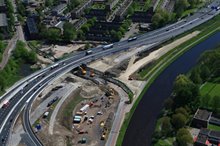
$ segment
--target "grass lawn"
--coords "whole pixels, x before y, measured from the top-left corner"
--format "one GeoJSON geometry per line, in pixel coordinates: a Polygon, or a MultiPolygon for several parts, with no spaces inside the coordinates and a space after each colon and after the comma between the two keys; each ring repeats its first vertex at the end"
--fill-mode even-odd
{"type": "Polygon", "coordinates": [[[212,125],[214,124],[209,124],[208,127],[208,129],[213,130],[220,131],[220,126],[212,125]]]}
{"type": "Polygon", "coordinates": [[[173,146],[173,142],[176,140],[174,138],[170,137],[171,138],[161,139],[155,144],[153,145],[156,146],[173,146]]]}
{"type": "Polygon", "coordinates": [[[62,112],[63,113],[62,118],[62,122],[64,126],[68,129],[71,129],[71,124],[72,120],[71,122],[72,118],[72,113],[77,104],[81,102],[81,101],[85,99],[78,95],[76,96],[69,101],[68,104],[67,104],[62,112]]]}
{"type": "Polygon", "coordinates": [[[212,97],[217,96],[219,96],[220,94],[220,84],[216,84],[208,82],[209,83],[205,83],[200,90],[202,96],[203,95],[204,96],[208,94],[209,95],[212,97]]]}

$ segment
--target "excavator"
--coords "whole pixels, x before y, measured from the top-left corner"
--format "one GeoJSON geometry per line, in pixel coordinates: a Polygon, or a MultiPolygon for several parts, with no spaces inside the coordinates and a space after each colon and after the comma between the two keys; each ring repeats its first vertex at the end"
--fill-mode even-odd
{"type": "Polygon", "coordinates": [[[79,69],[80,67],[82,75],[85,75],[86,74],[86,70],[84,69],[80,66],[79,69]]]}
{"type": "Polygon", "coordinates": [[[90,77],[94,77],[95,75],[94,70],[91,69],[90,72],[90,77]]]}

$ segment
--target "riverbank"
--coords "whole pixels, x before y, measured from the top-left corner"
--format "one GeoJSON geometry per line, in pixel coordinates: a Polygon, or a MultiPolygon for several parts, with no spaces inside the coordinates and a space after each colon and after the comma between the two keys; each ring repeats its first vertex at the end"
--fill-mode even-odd
{"type": "Polygon", "coordinates": [[[147,78],[147,82],[145,87],[143,91],[141,93],[138,98],[135,102],[131,110],[127,115],[125,119],[121,128],[120,133],[118,137],[117,144],[115,145],[119,146],[122,145],[123,140],[125,133],[130,121],[133,114],[137,106],[145,93],[150,86],[163,70],[175,60],[191,48],[204,40],[219,30],[219,27],[218,29],[220,22],[217,20],[220,20],[220,16],[216,16],[215,18],[204,24],[199,26],[192,30],[200,30],[201,32],[198,36],[187,42],[181,45],[175,49],[169,52],[158,60],[155,65],[149,69],[148,67],[149,72],[143,76],[143,80],[147,78]]]}

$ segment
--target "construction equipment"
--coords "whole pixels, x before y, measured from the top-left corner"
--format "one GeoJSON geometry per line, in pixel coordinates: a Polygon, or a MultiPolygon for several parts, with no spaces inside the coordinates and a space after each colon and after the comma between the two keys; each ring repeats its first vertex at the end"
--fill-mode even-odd
{"type": "Polygon", "coordinates": [[[84,69],[80,66],[79,69],[80,67],[82,75],[85,75],[86,74],[86,70],[84,69]]]}
{"type": "Polygon", "coordinates": [[[90,77],[94,77],[95,75],[93,68],[92,70],[91,68],[90,73],[90,77]]]}

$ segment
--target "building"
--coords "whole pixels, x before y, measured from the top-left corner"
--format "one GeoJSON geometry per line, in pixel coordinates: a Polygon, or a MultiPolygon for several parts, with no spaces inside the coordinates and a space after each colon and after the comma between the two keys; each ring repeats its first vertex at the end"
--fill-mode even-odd
{"type": "Polygon", "coordinates": [[[131,18],[133,22],[142,23],[151,23],[151,20],[154,14],[153,7],[150,8],[146,11],[135,11],[131,18]]]}
{"type": "Polygon", "coordinates": [[[63,11],[67,9],[67,4],[61,4],[53,8],[51,14],[52,12],[52,15],[56,16],[62,14],[63,12],[63,11]]]}
{"type": "Polygon", "coordinates": [[[106,4],[105,8],[106,8],[107,11],[111,11],[119,1],[120,0],[109,0],[106,4]]]}
{"type": "Polygon", "coordinates": [[[198,109],[195,114],[192,121],[192,126],[198,128],[206,128],[208,127],[208,123],[211,117],[212,113],[213,112],[206,111],[208,110],[198,109]]]}
{"type": "Polygon", "coordinates": [[[115,19],[117,21],[123,21],[125,16],[126,16],[128,8],[129,8],[133,1],[134,0],[125,0],[122,4],[122,5],[120,9],[116,14],[115,19]]]}
{"type": "Polygon", "coordinates": [[[89,0],[87,1],[86,1],[82,4],[74,9],[71,13],[72,18],[74,19],[79,18],[84,14],[84,10],[88,8],[93,4],[93,0],[89,0]]]}
{"type": "Polygon", "coordinates": [[[104,9],[91,9],[89,13],[84,16],[88,19],[92,19],[90,18],[96,17],[97,20],[106,21],[107,20],[108,12],[104,9]]]}
{"type": "Polygon", "coordinates": [[[0,0],[0,13],[5,13],[6,11],[6,7],[5,0],[0,0]]]}
{"type": "Polygon", "coordinates": [[[7,18],[5,13],[0,13],[0,28],[7,28],[8,24],[7,22],[7,18]]]}
{"type": "Polygon", "coordinates": [[[215,131],[207,129],[201,129],[198,136],[196,138],[194,144],[194,146],[206,146],[213,145],[217,145],[219,146],[220,144],[220,131],[215,131]]]}
{"type": "Polygon", "coordinates": [[[27,28],[29,37],[31,39],[37,39],[39,34],[39,33],[36,23],[34,19],[30,17],[28,17],[26,21],[27,28]]]}

